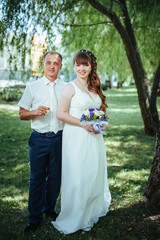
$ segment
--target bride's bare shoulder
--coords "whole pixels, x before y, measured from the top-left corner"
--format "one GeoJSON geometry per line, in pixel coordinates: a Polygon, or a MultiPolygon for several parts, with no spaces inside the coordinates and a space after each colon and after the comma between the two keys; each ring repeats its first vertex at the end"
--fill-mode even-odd
{"type": "Polygon", "coordinates": [[[65,92],[63,93],[66,93],[74,95],[75,91],[74,87],[72,83],[73,82],[68,82],[65,86],[63,91],[65,92]]]}

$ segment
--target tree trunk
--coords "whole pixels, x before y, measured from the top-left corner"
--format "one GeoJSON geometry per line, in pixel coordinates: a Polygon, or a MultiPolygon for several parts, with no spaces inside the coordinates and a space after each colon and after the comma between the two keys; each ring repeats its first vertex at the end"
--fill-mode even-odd
{"type": "Polygon", "coordinates": [[[98,1],[94,0],[87,0],[87,2],[100,12],[108,17],[111,21],[119,33],[123,42],[126,52],[133,74],[135,81],[135,82],[137,89],[139,103],[141,111],[142,118],[144,123],[144,127],[145,133],[151,135],[155,135],[156,132],[158,127],[156,121],[155,123],[154,119],[158,119],[158,112],[155,104],[154,108],[154,112],[155,116],[153,119],[150,107],[150,105],[151,91],[148,80],[146,79],[146,75],[143,66],[138,49],[136,41],[135,36],[130,20],[125,0],[119,0],[121,9],[122,9],[125,29],[120,20],[117,16],[112,10],[110,7],[110,9],[99,3],[98,1]]]}
{"type": "Polygon", "coordinates": [[[150,208],[159,208],[160,206],[160,127],[157,133],[156,139],[156,143],[154,159],[150,174],[146,187],[144,193],[144,201],[147,207],[150,208]]]}
{"type": "Polygon", "coordinates": [[[118,82],[117,85],[117,89],[120,89],[122,86],[124,82],[123,80],[122,82],[118,82]]]}
{"type": "Polygon", "coordinates": [[[121,3],[123,7],[122,8],[124,19],[125,29],[121,29],[123,28],[121,26],[117,24],[117,29],[119,32],[123,41],[126,52],[134,77],[137,90],[139,103],[141,111],[141,113],[144,124],[145,133],[151,135],[155,135],[155,134],[157,130],[157,126],[153,119],[152,114],[150,108],[150,103],[151,91],[148,80],[146,78],[146,73],[145,73],[141,59],[137,45],[133,28],[131,24],[125,0],[120,0],[121,3]]]}
{"type": "Polygon", "coordinates": [[[155,74],[153,84],[151,97],[150,104],[150,108],[154,122],[158,123],[156,124],[158,125],[160,124],[159,121],[159,119],[156,106],[157,95],[160,79],[160,63],[159,61],[159,65],[155,74]]]}

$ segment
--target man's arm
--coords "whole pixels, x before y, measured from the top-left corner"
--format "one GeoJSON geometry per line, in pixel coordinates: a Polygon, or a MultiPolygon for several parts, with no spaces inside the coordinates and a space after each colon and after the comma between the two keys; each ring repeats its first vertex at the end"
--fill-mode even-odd
{"type": "Polygon", "coordinates": [[[46,114],[48,109],[49,110],[51,109],[44,106],[39,106],[41,107],[37,107],[39,108],[35,110],[27,110],[21,107],[20,106],[19,113],[19,118],[22,120],[30,120],[37,116],[42,116],[46,114]]]}

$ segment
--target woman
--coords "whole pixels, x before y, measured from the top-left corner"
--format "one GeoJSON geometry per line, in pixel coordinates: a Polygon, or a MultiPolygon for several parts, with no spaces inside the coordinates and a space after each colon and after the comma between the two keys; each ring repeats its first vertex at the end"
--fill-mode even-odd
{"type": "MultiPolygon", "coordinates": [[[[108,211],[111,199],[107,181],[106,156],[105,147],[102,135],[95,132],[92,125],[82,125],[80,119],[85,108],[101,108],[101,110],[105,111],[107,106],[105,102],[105,97],[102,92],[100,81],[97,75],[97,65],[95,56],[90,52],[85,50],[81,50],[74,56],[74,68],[77,78],[65,86],[58,109],[57,115],[59,119],[65,122],[65,126],[63,131],[62,158],[62,183],[61,206],[61,211],[57,219],[52,223],[56,229],[65,234],[69,234],[81,229],[85,231],[89,231],[93,225],[98,221],[99,217],[105,216],[108,211]]],[[[104,130],[109,127],[105,124],[104,130]]]]}

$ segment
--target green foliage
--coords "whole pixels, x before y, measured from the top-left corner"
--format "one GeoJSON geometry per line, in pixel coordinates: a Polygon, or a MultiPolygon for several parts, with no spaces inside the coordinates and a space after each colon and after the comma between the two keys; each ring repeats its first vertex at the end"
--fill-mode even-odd
{"type": "Polygon", "coordinates": [[[5,37],[5,32],[6,28],[3,22],[0,21],[0,51],[3,50],[4,46],[4,41],[3,40],[5,37]]]}
{"type": "Polygon", "coordinates": [[[8,102],[15,101],[21,100],[20,99],[23,93],[24,87],[24,85],[20,86],[22,85],[17,85],[13,87],[7,87],[2,90],[0,90],[0,99],[8,102]]]}
{"type": "Polygon", "coordinates": [[[151,79],[158,65],[160,58],[160,47],[159,49],[160,41],[160,18],[159,14],[160,10],[160,2],[157,0],[152,0],[146,1],[144,0],[140,1],[136,1],[132,0],[130,5],[129,8],[130,13],[132,14],[131,17],[132,24],[134,28],[137,40],[138,45],[147,75],[148,79],[152,80],[151,79]]]}
{"type": "MultiPolygon", "coordinates": [[[[1,102],[0,107],[0,150],[1,154],[0,167],[0,193],[1,197],[0,202],[0,240],[7,240],[14,239],[19,240],[23,239],[52,240],[62,240],[66,239],[71,240],[113,240],[117,239],[130,240],[143,240],[147,239],[152,240],[158,240],[160,235],[158,216],[156,213],[150,213],[141,203],[143,196],[143,191],[146,185],[153,159],[155,143],[155,138],[148,136],[143,133],[143,124],[137,100],[136,88],[123,88],[119,90],[115,89],[105,91],[107,98],[110,126],[107,132],[107,136],[104,137],[108,164],[108,172],[109,184],[112,196],[112,202],[109,213],[105,217],[101,218],[91,231],[85,233],[79,232],[69,235],[64,235],[55,230],[51,224],[51,219],[44,218],[43,222],[38,230],[28,235],[24,235],[23,231],[28,221],[28,194],[30,169],[29,165],[28,150],[28,139],[31,131],[30,126],[30,121],[21,121],[18,117],[18,108],[15,103],[6,104],[6,102],[1,102]]],[[[60,210],[60,197],[56,206],[58,213],[60,210]]],[[[160,98],[158,98],[158,106],[160,106],[160,98]]]]}
{"type": "MultiPolygon", "coordinates": [[[[60,31],[63,37],[63,46],[65,47],[69,45],[69,51],[76,51],[83,48],[90,49],[98,57],[99,67],[99,71],[102,73],[107,73],[110,77],[115,72],[117,72],[119,77],[120,82],[124,81],[128,76],[132,77],[132,75],[121,38],[106,16],[95,9],[87,3],[84,3],[80,8],[76,16],[73,14],[68,14],[65,11],[65,17],[64,24],[65,28],[60,31]],[[72,26],[67,28],[67,24],[72,26]],[[96,23],[104,23],[100,25],[96,23]]],[[[160,5],[158,1],[145,1],[145,8],[143,1],[136,1],[127,1],[127,5],[131,21],[135,34],[137,42],[142,58],[145,70],[146,70],[148,79],[151,79],[158,65],[160,58],[160,51],[159,44],[160,34],[159,30],[160,26],[159,15],[160,5]],[[150,11],[151,6],[154,13],[151,17],[150,11]]],[[[123,13],[120,7],[119,1],[112,1],[112,9],[117,15],[124,26],[124,18],[123,13]]],[[[111,7],[111,1],[100,1],[107,8],[111,7]]]]}
{"type": "MultiPolygon", "coordinates": [[[[119,81],[124,81],[127,77],[132,75],[121,38],[107,17],[92,7],[87,1],[77,0],[57,0],[59,1],[47,0],[26,1],[22,0],[18,1],[2,0],[1,10],[2,14],[0,25],[4,38],[1,38],[0,47],[11,44],[17,47],[19,54],[21,64],[15,64],[15,67],[20,66],[24,69],[24,61],[25,55],[30,46],[30,40],[32,36],[41,29],[47,32],[47,37],[48,49],[54,48],[54,43],[58,32],[62,37],[62,44],[64,48],[64,56],[68,51],[68,55],[83,48],[91,50],[97,56],[99,64],[99,70],[102,74],[107,73],[110,77],[115,70],[119,76],[119,81]],[[12,30],[13,35],[9,34],[12,30]]],[[[133,0],[131,1],[127,0],[127,6],[132,25],[134,29],[138,45],[142,58],[144,66],[148,74],[148,78],[151,79],[157,67],[160,54],[159,42],[160,36],[160,23],[159,18],[160,4],[158,0],[143,1],[133,0]]],[[[121,1],[101,0],[100,2],[107,8],[113,11],[119,18],[123,26],[124,22],[123,12],[121,8],[121,1]]],[[[15,56],[12,51],[10,51],[11,57],[10,56],[11,62],[17,62],[15,56]]],[[[72,62],[69,58],[68,67],[71,67],[72,62]]]]}
{"type": "Polygon", "coordinates": [[[108,89],[109,87],[109,82],[105,81],[107,82],[101,84],[102,88],[103,91],[108,89]]]}

